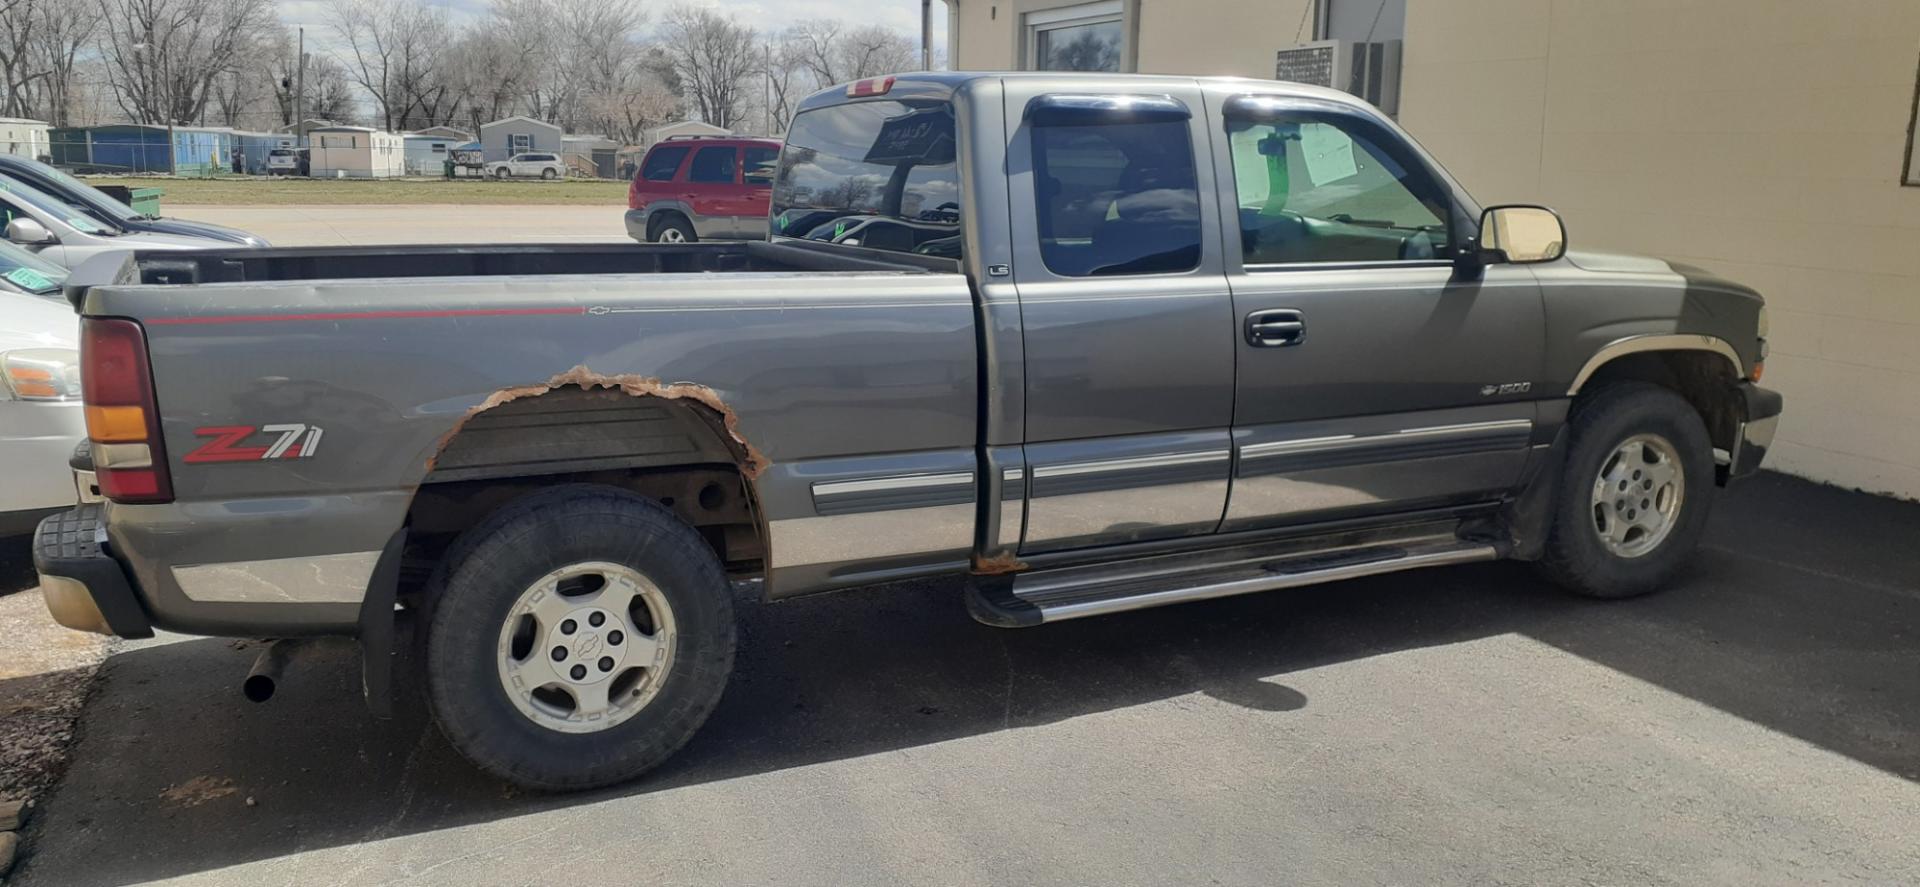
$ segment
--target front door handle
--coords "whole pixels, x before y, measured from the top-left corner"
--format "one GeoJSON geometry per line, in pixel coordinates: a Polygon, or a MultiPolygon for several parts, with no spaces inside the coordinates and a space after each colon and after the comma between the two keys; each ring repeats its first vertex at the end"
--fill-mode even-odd
{"type": "Polygon", "coordinates": [[[1282,347],[1302,344],[1305,336],[1304,312],[1294,309],[1269,309],[1250,313],[1246,318],[1245,333],[1248,343],[1257,347],[1282,347]]]}

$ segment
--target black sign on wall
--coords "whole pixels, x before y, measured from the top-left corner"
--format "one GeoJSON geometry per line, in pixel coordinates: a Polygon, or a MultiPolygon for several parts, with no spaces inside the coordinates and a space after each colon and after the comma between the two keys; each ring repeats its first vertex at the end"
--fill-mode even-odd
{"type": "Polygon", "coordinates": [[[1276,79],[1326,87],[1334,86],[1335,51],[1333,45],[1317,45],[1278,50],[1276,54],[1276,79]]]}

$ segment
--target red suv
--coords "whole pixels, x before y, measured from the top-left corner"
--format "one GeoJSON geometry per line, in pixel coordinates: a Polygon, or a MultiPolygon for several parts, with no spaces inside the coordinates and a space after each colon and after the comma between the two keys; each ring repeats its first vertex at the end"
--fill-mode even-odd
{"type": "Polygon", "coordinates": [[[781,147],[779,140],[725,136],[675,136],[650,147],[630,184],[625,222],[628,235],[641,242],[691,242],[704,239],[764,239],[767,235],[767,223],[774,173],[781,147]]]}

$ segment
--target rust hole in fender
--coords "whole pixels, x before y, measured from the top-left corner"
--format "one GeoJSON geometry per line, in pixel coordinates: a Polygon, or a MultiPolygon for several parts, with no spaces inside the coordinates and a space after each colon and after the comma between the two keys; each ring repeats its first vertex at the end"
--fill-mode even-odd
{"type": "Polygon", "coordinates": [[[754,479],[772,463],[748,442],[738,429],[738,417],[711,388],[688,382],[666,383],[657,378],[631,374],[598,374],[583,365],[551,377],[544,383],[500,389],[469,410],[436,444],[434,455],[427,460],[426,468],[430,472],[450,442],[474,417],[488,410],[519,399],[541,395],[568,386],[576,386],[584,390],[614,389],[636,397],[656,397],[669,400],[688,400],[707,408],[719,417],[726,433],[726,443],[739,461],[742,473],[749,480],[754,479]]]}

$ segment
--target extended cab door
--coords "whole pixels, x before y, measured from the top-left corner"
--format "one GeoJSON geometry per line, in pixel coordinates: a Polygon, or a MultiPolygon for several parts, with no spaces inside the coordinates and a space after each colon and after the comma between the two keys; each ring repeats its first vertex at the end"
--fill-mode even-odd
{"type": "Polygon", "coordinates": [[[1047,551],[1213,532],[1221,520],[1229,476],[1234,347],[1231,298],[1223,275],[1216,193],[1208,160],[1211,151],[1199,88],[1155,83],[1148,89],[1098,88],[1080,80],[1006,80],[1009,192],[1014,278],[1019,295],[1025,366],[1025,490],[1028,497],[1021,552],[1047,551]]]}
{"type": "Polygon", "coordinates": [[[1226,245],[1237,361],[1234,414],[1235,477],[1223,531],[1447,506],[1494,498],[1515,484],[1536,437],[1533,385],[1542,369],[1544,317],[1537,283],[1525,267],[1499,264],[1469,276],[1456,273],[1451,257],[1470,234],[1477,212],[1400,132],[1371,111],[1342,103],[1301,98],[1235,95],[1212,94],[1224,225],[1237,229],[1226,245]]]}

